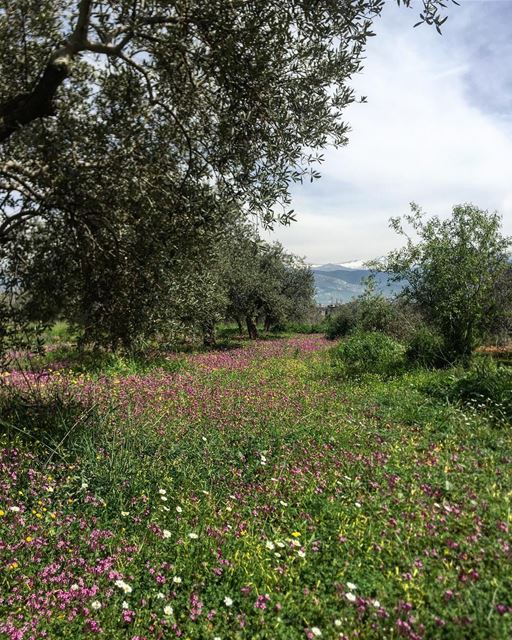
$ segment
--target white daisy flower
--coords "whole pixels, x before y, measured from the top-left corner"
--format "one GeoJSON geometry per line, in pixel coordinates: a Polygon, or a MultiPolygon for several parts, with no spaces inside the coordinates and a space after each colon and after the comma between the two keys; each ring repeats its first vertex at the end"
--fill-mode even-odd
{"type": "Polygon", "coordinates": [[[318,637],[322,636],[322,634],[321,630],[317,627],[312,627],[311,630],[312,634],[316,637],[318,637]]]}
{"type": "Polygon", "coordinates": [[[346,599],[351,602],[355,602],[356,600],[356,596],[352,593],[350,592],[345,594],[346,599]]]}
{"type": "Polygon", "coordinates": [[[171,532],[168,530],[164,529],[162,534],[164,539],[167,539],[171,537],[171,532]]]}
{"type": "Polygon", "coordinates": [[[228,596],[227,595],[224,599],[224,603],[227,607],[231,607],[233,603],[233,600],[228,596]]]}
{"type": "Polygon", "coordinates": [[[168,616],[172,616],[173,614],[173,610],[172,606],[168,605],[166,605],[163,610],[165,615],[168,616]]]}
{"type": "Polygon", "coordinates": [[[124,581],[120,579],[119,579],[115,581],[115,586],[116,586],[122,590],[126,594],[128,594],[132,592],[132,587],[124,581]]]}
{"type": "Polygon", "coordinates": [[[181,584],[182,582],[182,578],[178,576],[174,576],[173,579],[173,583],[177,584],[181,584]]]}
{"type": "Polygon", "coordinates": [[[348,582],[347,583],[347,588],[351,591],[353,591],[357,589],[357,587],[354,583],[348,582]]]}
{"type": "Polygon", "coordinates": [[[191,539],[198,539],[198,537],[199,537],[197,533],[192,532],[188,534],[188,537],[191,539]]]}
{"type": "Polygon", "coordinates": [[[91,603],[91,608],[94,610],[99,610],[101,607],[102,606],[100,602],[96,600],[91,603]]]}

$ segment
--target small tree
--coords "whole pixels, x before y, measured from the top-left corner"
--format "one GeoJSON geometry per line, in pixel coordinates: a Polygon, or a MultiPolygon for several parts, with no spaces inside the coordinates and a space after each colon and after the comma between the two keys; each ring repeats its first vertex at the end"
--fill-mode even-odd
{"type": "Polygon", "coordinates": [[[512,261],[497,282],[495,291],[496,299],[500,307],[504,312],[494,318],[489,327],[489,338],[496,344],[506,344],[512,336],[512,261]]]}
{"type": "Polygon", "coordinates": [[[440,331],[450,352],[450,359],[468,362],[475,346],[482,340],[491,324],[504,312],[502,300],[496,295],[497,285],[508,267],[507,251],[511,245],[511,239],[503,236],[501,232],[501,217],[496,213],[489,213],[471,204],[458,205],[454,207],[450,218],[442,219],[436,216],[427,220],[419,207],[413,203],[409,215],[391,220],[391,227],[399,234],[406,238],[406,246],[389,254],[386,259],[373,267],[389,273],[392,280],[404,280],[405,286],[401,295],[412,302],[418,304],[426,316],[440,331]],[[417,241],[410,237],[404,229],[404,223],[410,225],[417,236],[417,241]]]}
{"type": "Polygon", "coordinates": [[[244,319],[250,339],[258,338],[257,322],[263,319],[265,331],[290,321],[302,320],[313,306],[314,284],[312,271],[296,256],[286,253],[279,243],[269,244],[263,241],[250,225],[240,225],[233,228],[232,236],[226,238],[225,243],[226,266],[224,278],[228,298],[227,315],[238,322],[240,329],[244,319]]]}

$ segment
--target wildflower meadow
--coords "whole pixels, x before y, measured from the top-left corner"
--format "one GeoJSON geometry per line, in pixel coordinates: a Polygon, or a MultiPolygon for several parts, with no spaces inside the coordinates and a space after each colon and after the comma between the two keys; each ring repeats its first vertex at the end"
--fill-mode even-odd
{"type": "Polygon", "coordinates": [[[29,412],[21,401],[2,422],[0,514],[0,637],[15,640],[93,637],[136,640],[187,638],[201,640],[334,638],[339,640],[394,638],[509,638],[512,632],[511,507],[512,488],[510,430],[497,423],[485,409],[450,402],[428,391],[448,378],[452,372],[417,370],[389,378],[371,376],[343,381],[332,375],[328,341],[317,335],[306,335],[217,351],[170,357],[174,365],[129,373],[78,372],[59,362],[29,378],[12,371],[4,377],[4,390],[37,389],[39,413],[29,412]]]}
{"type": "Polygon", "coordinates": [[[512,2],[437,0],[0,0],[0,640],[512,640],[512,195],[510,174],[512,81],[508,67],[512,2]]]}

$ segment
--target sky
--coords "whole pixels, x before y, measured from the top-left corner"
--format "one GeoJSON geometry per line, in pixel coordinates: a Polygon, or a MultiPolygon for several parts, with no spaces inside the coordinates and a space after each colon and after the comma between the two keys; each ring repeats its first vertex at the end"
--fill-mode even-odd
{"type": "Polygon", "coordinates": [[[502,215],[504,232],[512,236],[512,0],[459,0],[461,6],[447,5],[448,18],[441,35],[425,25],[413,28],[418,19],[419,3],[413,3],[413,9],[398,8],[393,0],[389,0],[380,19],[373,25],[376,36],[368,42],[364,71],[351,82],[358,94],[366,96],[369,103],[351,105],[343,116],[351,127],[348,145],[337,150],[326,150],[321,180],[292,187],[292,205],[298,221],[266,235],[267,239],[280,241],[290,251],[303,257],[311,264],[335,263],[379,257],[402,244],[388,225],[389,217],[407,214],[411,200],[418,203],[426,213],[446,217],[455,204],[469,202],[502,215]]]}

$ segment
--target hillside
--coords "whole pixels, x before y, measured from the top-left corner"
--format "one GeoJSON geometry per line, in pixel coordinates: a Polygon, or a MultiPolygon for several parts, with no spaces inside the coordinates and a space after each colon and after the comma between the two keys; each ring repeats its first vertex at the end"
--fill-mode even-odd
{"type": "MultiPolygon", "coordinates": [[[[326,305],[338,302],[347,302],[363,293],[365,280],[369,277],[371,271],[362,267],[353,267],[341,264],[329,264],[320,265],[313,265],[312,270],[314,273],[316,289],[316,302],[321,305],[326,305]]],[[[400,291],[400,285],[396,283],[387,284],[387,274],[375,273],[378,288],[384,295],[391,296],[400,291]]]]}

